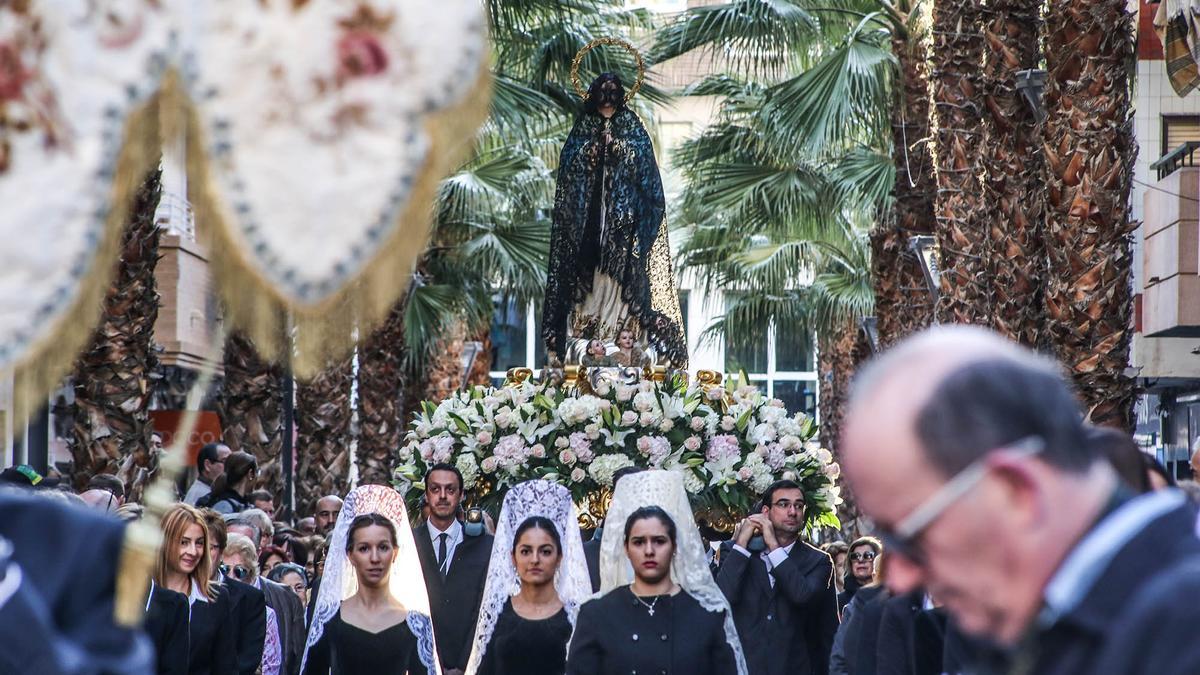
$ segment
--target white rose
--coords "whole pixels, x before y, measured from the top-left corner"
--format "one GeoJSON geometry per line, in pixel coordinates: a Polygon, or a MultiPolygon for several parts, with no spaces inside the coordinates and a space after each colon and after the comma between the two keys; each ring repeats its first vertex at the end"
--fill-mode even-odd
{"type": "Polygon", "coordinates": [[[621,418],[621,426],[630,426],[636,424],[638,420],[638,414],[632,410],[623,411],[621,418]]]}
{"type": "Polygon", "coordinates": [[[659,426],[660,431],[665,433],[671,431],[674,427],[674,421],[667,419],[662,422],[659,426]]]}
{"type": "Polygon", "coordinates": [[[640,425],[644,427],[653,425],[655,420],[654,414],[650,412],[644,412],[639,416],[639,421],[640,425]]]}
{"type": "Polygon", "coordinates": [[[736,422],[735,418],[729,415],[726,415],[721,418],[720,425],[723,431],[732,431],[736,426],[736,422]]]}
{"type": "Polygon", "coordinates": [[[585,471],[581,468],[577,468],[573,469],[570,475],[572,482],[578,483],[584,481],[586,477],[585,471]]]}
{"type": "Polygon", "coordinates": [[[694,431],[698,432],[704,429],[706,425],[704,418],[697,416],[691,418],[690,424],[690,428],[694,431]]]}

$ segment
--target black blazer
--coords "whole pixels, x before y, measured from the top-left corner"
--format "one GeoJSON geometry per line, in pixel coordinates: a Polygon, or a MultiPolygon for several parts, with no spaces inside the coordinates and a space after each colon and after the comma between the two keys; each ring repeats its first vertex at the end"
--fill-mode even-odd
{"type": "Polygon", "coordinates": [[[832,584],[833,564],[829,555],[802,541],[797,541],[786,560],[772,571],[776,583],[773,588],[764,564],[758,555],[748,557],[732,549],[730,541],[723,544],[717,583],[731,604],[751,675],[826,675],[834,636],[838,623],[836,591],[832,584]]]}
{"type": "Polygon", "coordinates": [[[290,588],[261,577],[259,579],[267,606],[274,610],[279,626],[281,646],[283,651],[283,673],[298,673],[305,643],[306,637],[304,608],[299,599],[290,588]]]}
{"type": "Polygon", "coordinates": [[[188,598],[182,594],[154,584],[150,595],[144,621],[143,628],[154,644],[156,655],[156,674],[161,675],[185,675],[188,671],[189,643],[189,611],[188,598]]]}
{"type": "Polygon", "coordinates": [[[261,665],[264,648],[266,625],[266,606],[265,597],[262,591],[245,583],[226,577],[221,585],[228,587],[232,609],[231,615],[236,623],[235,633],[236,672],[245,675],[253,675],[261,665]]]}
{"type": "Polygon", "coordinates": [[[414,529],[414,535],[430,600],[437,652],[443,669],[465,669],[472,649],[477,618],[489,566],[493,540],[491,535],[485,534],[475,537],[464,536],[462,542],[456,547],[446,579],[440,576],[427,522],[414,529]]]}
{"type": "Polygon", "coordinates": [[[578,616],[567,659],[567,675],[626,675],[630,673],[674,673],[690,675],[736,675],[736,662],[726,637],[723,613],[710,612],[685,592],[680,592],[658,607],[660,614],[652,618],[627,585],[583,604],[578,616]],[[660,633],[664,624],[663,610],[670,613],[669,633],[660,633]]]}
{"type": "MultiPolygon", "coordinates": [[[[1040,626],[1022,656],[1034,658],[1033,673],[1101,673],[1116,675],[1177,675],[1200,673],[1200,644],[1193,635],[1200,621],[1200,541],[1195,536],[1196,514],[1194,507],[1178,495],[1173,507],[1151,520],[1114,552],[1099,575],[1074,606],[1050,626],[1040,626]]],[[[1118,508],[1117,513],[1147,499],[1171,499],[1161,492],[1135,498],[1118,508]]]]}
{"type": "Polygon", "coordinates": [[[600,588],[600,565],[599,561],[601,545],[601,539],[594,536],[583,544],[586,565],[587,565],[593,593],[598,592],[600,588]]]}
{"type": "Polygon", "coordinates": [[[215,584],[216,598],[208,602],[196,601],[191,603],[189,629],[189,661],[188,672],[192,675],[228,675],[238,672],[236,645],[237,625],[228,587],[224,584],[215,584]]]}
{"type": "Polygon", "coordinates": [[[115,625],[113,618],[117,568],[124,536],[124,524],[89,511],[31,495],[0,492],[0,535],[13,546],[12,555],[2,570],[21,582],[0,608],[0,673],[60,673],[62,663],[69,662],[84,667],[70,672],[142,673],[153,667],[153,648],[144,632],[115,625]],[[69,653],[70,661],[58,658],[69,653]]]}

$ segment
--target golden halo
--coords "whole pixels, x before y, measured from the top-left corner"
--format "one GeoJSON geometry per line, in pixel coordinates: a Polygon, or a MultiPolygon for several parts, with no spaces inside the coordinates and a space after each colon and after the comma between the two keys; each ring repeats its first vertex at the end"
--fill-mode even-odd
{"type": "Polygon", "coordinates": [[[607,37],[601,37],[591,41],[578,51],[573,60],[571,70],[571,79],[575,90],[581,99],[587,100],[587,92],[582,86],[579,76],[579,68],[586,53],[598,45],[614,45],[622,47],[632,54],[636,61],[638,72],[637,80],[633,87],[628,91],[625,97],[626,103],[632,99],[643,85],[645,74],[645,68],[643,59],[640,53],[632,44],[619,38],[607,37]]]}

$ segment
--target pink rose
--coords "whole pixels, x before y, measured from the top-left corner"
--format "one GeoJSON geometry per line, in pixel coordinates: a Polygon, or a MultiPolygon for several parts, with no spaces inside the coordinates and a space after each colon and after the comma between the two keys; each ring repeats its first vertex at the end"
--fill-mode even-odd
{"type": "Polygon", "coordinates": [[[386,70],[388,65],[388,55],[380,43],[376,35],[365,31],[350,31],[339,40],[337,47],[339,64],[339,75],[346,78],[350,78],[376,75],[386,70]]]}
{"type": "Polygon", "coordinates": [[[0,44],[0,101],[15,100],[21,98],[24,84],[29,78],[31,73],[21,63],[19,51],[11,44],[0,44]]]}
{"type": "Polygon", "coordinates": [[[638,414],[631,410],[626,410],[621,417],[621,424],[624,426],[633,426],[638,420],[638,414]]]}
{"type": "Polygon", "coordinates": [[[584,481],[586,477],[586,473],[584,472],[582,468],[576,468],[572,470],[570,476],[571,480],[576,483],[584,481]]]}
{"type": "Polygon", "coordinates": [[[535,445],[530,449],[530,453],[534,458],[541,459],[546,458],[546,450],[544,446],[540,443],[535,445]]]}
{"type": "Polygon", "coordinates": [[[697,436],[693,435],[684,440],[684,446],[686,450],[693,451],[698,451],[701,446],[701,439],[697,436]]]}
{"type": "Polygon", "coordinates": [[[691,418],[690,424],[690,428],[694,431],[698,432],[704,429],[706,425],[704,418],[697,416],[691,418]]]}
{"type": "Polygon", "coordinates": [[[484,430],[479,432],[476,436],[476,440],[479,444],[483,445],[487,445],[491,443],[492,439],[492,435],[488,431],[484,430]]]}
{"type": "Polygon", "coordinates": [[[481,466],[482,470],[487,473],[491,473],[495,472],[497,465],[497,459],[494,457],[487,457],[482,461],[481,466]]]}
{"type": "Polygon", "coordinates": [[[560,462],[568,466],[573,465],[576,461],[576,457],[575,453],[568,449],[569,450],[563,450],[559,453],[558,458],[560,462]]]}

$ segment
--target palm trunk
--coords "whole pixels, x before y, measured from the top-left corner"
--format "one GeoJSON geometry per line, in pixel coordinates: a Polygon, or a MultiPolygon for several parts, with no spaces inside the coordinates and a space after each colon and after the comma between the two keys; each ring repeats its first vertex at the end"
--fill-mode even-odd
{"type": "Polygon", "coordinates": [[[896,27],[892,41],[892,51],[897,60],[899,80],[892,109],[893,159],[896,169],[892,206],[886,224],[880,226],[871,235],[873,280],[878,333],[881,346],[886,346],[933,323],[934,304],[918,259],[908,248],[909,237],[933,234],[935,182],[927,140],[930,133],[929,105],[928,50],[923,41],[909,36],[896,27]]]}
{"type": "Polygon", "coordinates": [[[150,376],[158,367],[153,332],[159,309],[159,300],[154,273],[158,258],[161,233],[154,218],[161,193],[161,171],[155,170],[145,180],[137,193],[129,222],[122,236],[120,257],[115,277],[105,298],[101,320],[88,346],[81,354],[75,366],[74,435],[69,441],[73,462],[72,484],[82,490],[90,477],[99,473],[114,473],[123,479],[130,500],[138,500],[147,482],[157,467],[157,460],[149,451],[152,428],[149,418],[150,376]]]}
{"type": "Polygon", "coordinates": [[[283,433],[283,369],[266,361],[259,355],[250,339],[244,333],[234,332],[227,339],[224,350],[224,380],[219,409],[223,432],[223,440],[232,450],[250,452],[258,461],[258,487],[270,490],[273,494],[282,495],[284,485],[281,460],[283,433]]]}
{"type": "Polygon", "coordinates": [[[1046,271],[1043,235],[1044,211],[1044,162],[1041,150],[1041,131],[1032,110],[1016,87],[1016,71],[1037,68],[1041,55],[1039,34],[1041,1],[1035,0],[994,0],[989,5],[985,31],[987,49],[984,62],[983,85],[987,113],[984,117],[984,151],[982,158],[986,174],[983,190],[994,260],[1003,262],[992,267],[993,327],[1008,337],[1034,348],[1042,346],[1045,311],[1042,298],[1042,284],[1046,271]]]}
{"type": "MultiPolygon", "coordinates": [[[[856,321],[850,319],[833,335],[820,340],[818,372],[820,392],[820,433],[821,445],[838,457],[838,442],[844,416],[844,409],[850,389],[852,378],[859,365],[869,359],[870,353],[864,333],[860,330],[856,321]]],[[[839,508],[839,517],[842,522],[841,536],[853,539],[859,535],[859,513],[853,496],[843,484],[843,503],[839,508]]]]}
{"type": "Polygon", "coordinates": [[[935,208],[938,242],[941,254],[941,294],[938,310],[939,321],[989,325],[992,312],[990,231],[981,197],[980,164],[982,123],[979,72],[983,56],[980,0],[936,0],[933,9],[933,97],[937,128],[934,152],[938,189],[935,208]]]}
{"type": "Polygon", "coordinates": [[[1057,355],[1072,374],[1091,421],[1132,431],[1133,380],[1123,373],[1130,362],[1132,233],[1137,224],[1130,221],[1131,168],[1137,151],[1132,131],[1129,78],[1135,53],[1129,12],[1123,0],[1056,0],[1048,7],[1046,57],[1048,73],[1045,101],[1049,115],[1044,131],[1047,170],[1046,246],[1049,259],[1045,297],[1047,327],[1057,355]]]}
{"type": "Polygon", "coordinates": [[[464,374],[462,360],[462,353],[467,334],[464,325],[456,324],[430,357],[426,367],[426,375],[423,387],[425,400],[440,401],[446,398],[461,388],[464,374]]]}
{"type": "Polygon", "coordinates": [[[360,484],[379,484],[390,485],[396,452],[403,437],[405,422],[402,406],[405,388],[404,360],[406,349],[404,338],[404,308],[402,303],[393,308],[387,320],[364,342],[358,375],[361,406],[361,420],[357,459],[360,484]]]}
{"type": "Polygon", "coordinates": [[[296,383],[297,459],[296,501],[298,510],[303,512],[314,507],[316,499],[329,494],[345,495],[349,488],[351,432],[351,408],[352,360],[348,357],[331,365],[308,383],[296,383]]]}

